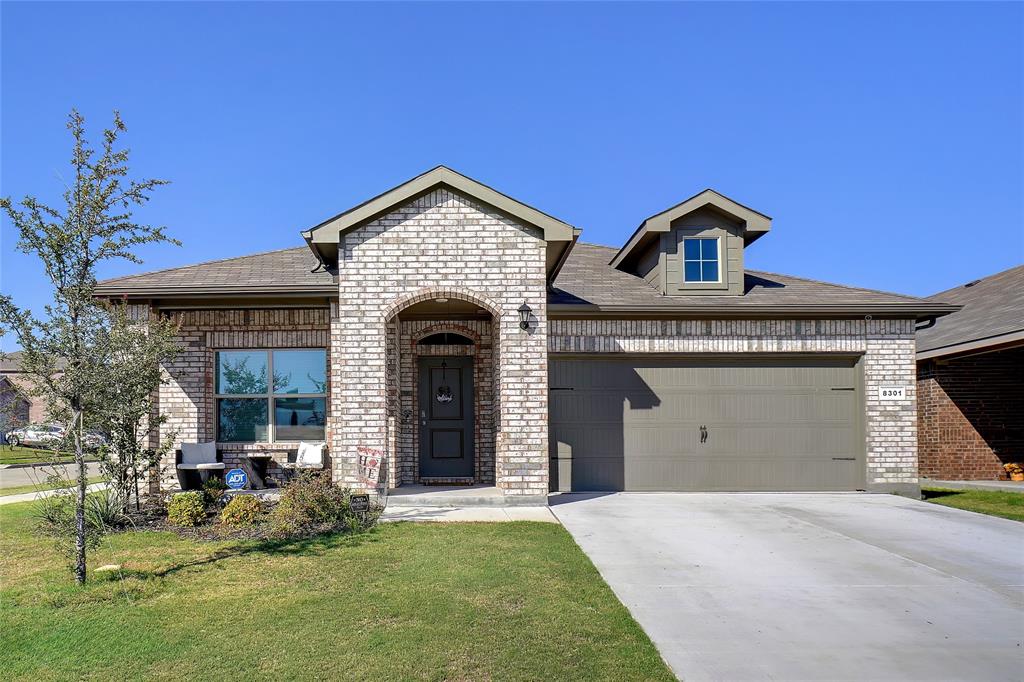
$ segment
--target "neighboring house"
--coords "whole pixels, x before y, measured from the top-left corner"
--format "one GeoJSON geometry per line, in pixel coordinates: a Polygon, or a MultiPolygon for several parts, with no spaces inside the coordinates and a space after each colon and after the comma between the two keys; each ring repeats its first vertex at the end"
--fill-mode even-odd
{"type": "MultiPolygon", "coordinates": [[[[31,386],[21,367],[21,351],[15,351],[0,357],[0,376],[3,380],[4,389],[4,396],[9,391],[15,391],[19,397],[18,402],[24,402],[27,406],[27,412],[24,412],[24,420],[20,423],[40,423],[48,421],[48,411],[44,400],[31,396],[31,386]]],[[[21,415],[20,407],[15,409],[21,415]]]]}
{"type": "Polygon", "coordinates": [[[31,405],[29,399],[25,397],[21,389],[17,386],[6,376],[0,374],[0,443],[6,443],[5,434],[11,429],[29,422],[31,405]]]}
{"type": "Polygon", "coordinates": [[[943,303],[745,269],[745,248],[769,233],[771,219],[709,189],[643,221],[620,249],[577,242],[581,230],[441,166],[301,233],[307,246],[103,281],[99,293],[137,306],[136,313],[175,315],[186,351],[168,369],[172,381],[160,390],[159,406],[180,441],[217,441],[228,466],[247,466],[247,453],[270,453],[278,463],[303,439],[326,439],[335,482],[360,487],[359,454],[368,450],[388,453],[391,484],[494,484],[511,503],[543,503],[550,490],[876,490],[915,494],[918,490],[914,341],[915,324],[956,309],[943,303]]]}
{"type": "Polygon", "coordinates": [[[917,346],[919,418],[919,455],[921,476],[935,479],[997,479],[1005,476],[1002,464],[1009,462],[1024,462],[1024,269],[1022,265],[935,295],[930,298],[963,306],[961,310],[920,331],[917,346]]]}

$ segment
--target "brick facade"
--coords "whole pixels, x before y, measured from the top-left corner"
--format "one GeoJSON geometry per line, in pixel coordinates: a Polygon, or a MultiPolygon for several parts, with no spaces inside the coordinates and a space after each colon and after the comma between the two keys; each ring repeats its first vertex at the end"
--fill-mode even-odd
{"type": "Polygon", "coordinates": [[[862,356],[864,377],[867,479],[868,489],[914,493],[918,486],[915,384],[914,320],[550,320],[548,341],[550,353],[697,353],[760,354],[785,353],[842,353],[862,356]],[[883,403],[878,400],[878,389],[881,385],[906,387],[908,395],[902,402],[883,403]]]}
{"type": "MultiPolygon", "coordinates": [[[[208,442],[216,439],[217,431],[214,391],[215,351],[224,349],[327,348],[329,339],[329,311],[325,308],[211,310],[163,311],[177,319],[180,325],[179,341],[183,350],[172,364],[165,365],[168,382],[159,389],[157,407],[167,419],[160,429],[159,438],[164,439],[169,434],[175,434],[175,450],[184,442],[208,442]]],[[[255,451],[269,452],[273,457],[269,472],[272,477],[280,476],[280,463],[287,461],[288,451],[297,448],[298,442],[271,443],[223,443],[218,446],[228,467],[245,466],[245,453],[255,451]]],[[[173,449],[161,464],[161,486],[174,488],[177,484],[173,449]]]]}
{"type": "Polygon", "coordinates": [[[403,411],[401,353],[397,316],[411,305],[438,297],[470,301],[492,314],[493,387],[494,481],[508,499],[543,500],[548,488],[547,421],[547,344],[545,244],[539,230],[511,219],[482,204],[447,189],[436,189],[342,236],[339,245],[339,301],[331,323],[330,373],[333,386],[327,423],[336,481],[358,486],[356,451],[359,446],[387,450],[399,468],[394,475],[409,476],[407,437],[400,434],[403,411]],[[529,331],[520,330],[517,310],[524,302],[534,311],[529,331]]]}
{"type": "MultiPolygon", "coordinates": [[[[869,489],[913,493],[919,484],[913,320],[617,320],[547,319],[546,246],[540,231],[448,189],[435,189],[339,237],[338,299],[330,307],[218,310],[169,310],[181,322],[182,355],[167,368],[169,381],[159,392],[158,408],[168,417],[161,434],[176,433],[177,444],[215,439],[214,354],[218,349],[325,348],[328,352],[327,436],[331,474],[339,484],[359,487],[358,448],[381,449],[388,454],[391,485],[418,483],[417,358],[424,354],[474,357],[476,463],[474,482],[497,484],[509,502],[543,502],[548,491],[548,353],[711,353],[734,354],[835,353],[860,356],[864,375],[866,478],[869,489]],[[405,319],[402,311],[437,298],[470,302],[490,313],[489,319],[405,319]],[[464,334],[472,345],[419,346],[421,337],[444,330],[464,334]],[[907,397],[899,402],[880,402],[879,386],[904,386],[907,397]],[[529,330],[521,330],[517,310],[525,302],[532,310],[529,330]]],[[[278,464],[297,443],[221,443],[227,466],[243,465],[246,451],[270,451],[278,464]]],[[[172,486],[175,476],[172,453],[164,463],[162,485],[172,486]]]]}
{"type": "Polygon", "coordinates": [[[1004,478],[1003,463],[1024,461],[1024,347],[960,358],[927,360],[919,365],[917,377],[919,400],[919,454],[921,475],[928,478],[952,480],[992,480],[1004,478]]]}

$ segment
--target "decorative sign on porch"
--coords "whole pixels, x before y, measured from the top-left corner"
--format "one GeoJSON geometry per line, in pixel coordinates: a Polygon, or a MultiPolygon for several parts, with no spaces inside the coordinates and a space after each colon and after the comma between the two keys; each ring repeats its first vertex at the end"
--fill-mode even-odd
{"type": "Polygon", "coordinates": [[[369,495],[365,494],[355,494],[350,496],[350,508],[352,512],[369,512],[369,495]]]}
{"type": "Polygon", "coordinates": [[[227,472],[225,476],[225,483],[230,489],[237,490],[243,489],[248,484],[248,477],[245,471],[236,467],[227,472]]]}
{"type": "Polygon", "coordinates": [[[362,483],[369,487],[377,488],[381,481],[381,471],[384,459],[384,452],[380,450],[363,446],[357,446],[358,462],[358,477],[362,483]]]}
{"type": "Polygon", "coordinates": [[[901,386],[883,386],[878,388],[878,399],[882,402],[890,402],[901,401],[907,398],[905,387],[901,386]]]}

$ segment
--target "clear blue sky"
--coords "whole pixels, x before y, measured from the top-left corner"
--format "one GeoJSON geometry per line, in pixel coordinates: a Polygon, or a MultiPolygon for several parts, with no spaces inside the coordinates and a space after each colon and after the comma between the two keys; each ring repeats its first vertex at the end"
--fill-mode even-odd
{"type": "MultiPolygon", "coordinates": [[[[619,246],[641,220],[709,186],[774,217],[772,233],[748,250],[749,267],[924,296],[1024,261],[1024,5],[1018,3],[578,4],[75,4],[3,2],[0,192],[17,198],[29,192],[56,200],[69,149],[64,116],[76,106],[96,131],[121,109],[138,173],[170,179],[143,216],[166,225],[185,246],[148,248],[144,266],[120,264],[103,268],[106,277],[302,244],[297,232],[438,164],[445,164],[584,229],[585,241],[619,246]]],[[[15,253],[11,225],[2,223],[2,289],[24,304],[40,307],[45,299],[37,264],[15,253]]]]}

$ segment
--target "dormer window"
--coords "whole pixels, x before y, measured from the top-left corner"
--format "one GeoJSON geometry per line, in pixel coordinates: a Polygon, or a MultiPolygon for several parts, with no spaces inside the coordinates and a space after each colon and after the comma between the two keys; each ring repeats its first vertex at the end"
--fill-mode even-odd
{"type": "Polygon", "coordinates": [[[720,238],[683,238],[684,271],[684,281],[688,283],[715,283],[720,282],[720,238]]]}

